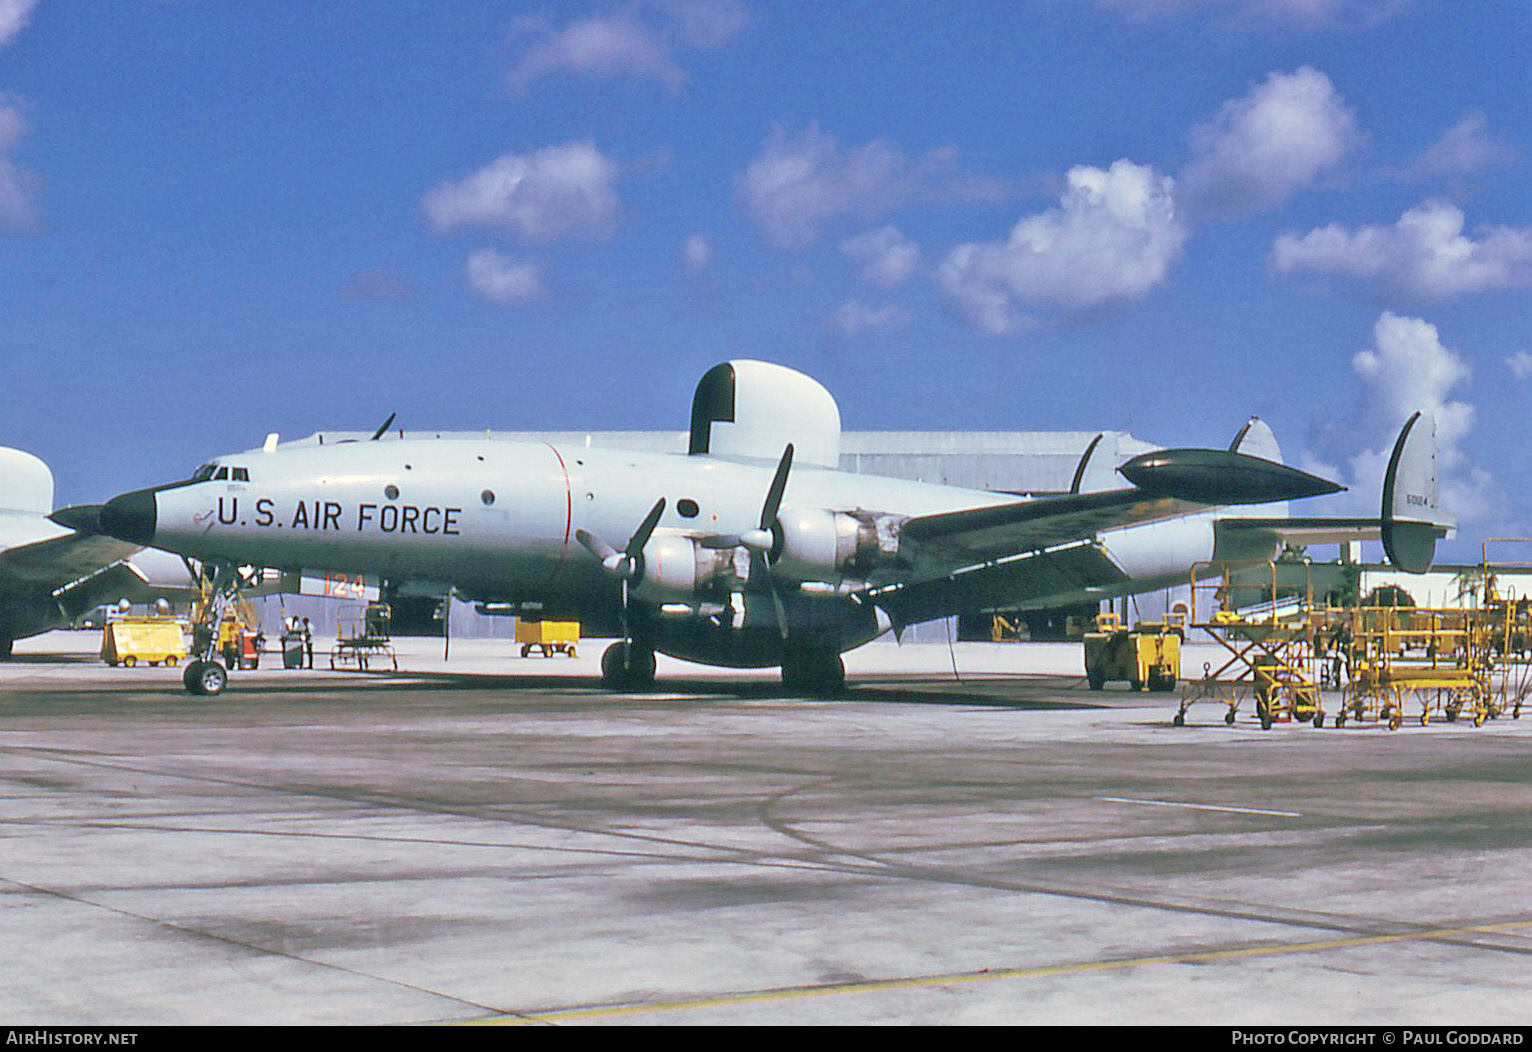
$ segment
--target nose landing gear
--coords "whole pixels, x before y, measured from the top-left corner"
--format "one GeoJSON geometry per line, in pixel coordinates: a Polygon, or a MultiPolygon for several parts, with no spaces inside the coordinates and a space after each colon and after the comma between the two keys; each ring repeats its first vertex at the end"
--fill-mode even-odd
{"type": "Polygon", "coordinates": [[[205,589],[204,596],[192,627],[193,642],[190,658],[183,672],[183,684],[188,693],[199,696],[219,695],[225,688],[228,680],[227,668],[217,659],[219,630],[229,605],[236,600],[245,583],[238,568],[228,563],[209,564],[213,574],[205,589]]]}

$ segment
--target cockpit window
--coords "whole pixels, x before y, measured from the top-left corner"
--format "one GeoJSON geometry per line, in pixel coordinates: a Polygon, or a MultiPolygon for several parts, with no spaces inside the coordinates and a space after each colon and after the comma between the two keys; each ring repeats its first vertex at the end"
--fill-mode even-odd
{"type": "Polygon", "coordinates": [[[206,481],[212,479],[217,466],[214,462],[209,462],[198,467],[191,477],[190,481],[194,483],[206,481]]]}
{"type": "Polygon", "coordinates": [[[228,476],[228,468],[225,466],[221,466],[217,468],[212,477],[215,480],[227,480],[228,476]]]}
{"type": "Polygon", "coordinates": [[[243,467],[234,467],[232,470],[232,481],[249,481],[249,476],[248,469],[243,467]]]}

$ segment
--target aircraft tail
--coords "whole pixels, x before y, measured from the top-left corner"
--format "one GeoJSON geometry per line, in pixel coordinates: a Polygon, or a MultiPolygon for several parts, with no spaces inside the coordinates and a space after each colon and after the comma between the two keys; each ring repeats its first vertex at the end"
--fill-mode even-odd
{"type": "Polygon", "coordinates": [[[1397,438],[1383,482],[1381,508],[1379,518],[1337,518],[1299,517],[1243,518],[1233,514],[1218,521],[1219,551],[1215,559],[1248,557],[1249,553],[1270,544],[1316,544],[1371,540],[1382,542],[1390,564],[1408,573],[1424,573],[1432,566],[1436,542],[1456,526],[1439,512],[1438,504],[1436,427],[1433,415],[1418,411],[1406,423],[1397,438]]]}
{"type": "Polygon", "coordinates": [[[1454,525],[1439,514],[1438,502],[1436,424],[1432,415],[1417,411],[1405,424],[1396,442],[1384,480],[1381,513],[1381,539],[1390,562],[1399,569],[1413,573],[1424,573],[1433,564],[1435,541],[1454,525]]]}

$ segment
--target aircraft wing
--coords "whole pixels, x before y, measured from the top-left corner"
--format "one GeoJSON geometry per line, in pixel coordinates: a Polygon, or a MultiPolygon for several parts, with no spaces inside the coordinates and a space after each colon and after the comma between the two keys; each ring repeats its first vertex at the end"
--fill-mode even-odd
{"type": "Polygon", "coordinates": [[[1052,548],[1022,553],[1008,558],[956,568],[952,572],[875,591],[870,597],[887,612],[897,625],[905,625],[956,614],[999,607],[1018,608],[1040,601],[1093,588],[1103,588],[1124,582],[1128,578],[1099,545],[1089,540],[1078,540],[1052,548]]]}
{"type": "Polygon", "coordinates": [[[903,522],[899,530],[900,560],[913,569],[903,581],[875,590],[870,596],[898,622],[907,623],[998,605],[1025,605],[1030,601],[1123,582],[1127,576],[1094,540],[1101,531],[1174,519],[1224,504],[1261,504],[1333,492],[1341,487],[1295,468],[1232,451],[1182,449],[1157,451],[1133,459],[1118,470],[1134,485],[1102,492],[1070,494],[914,517],[903,522]]]}
{"type": "Polygon", "coordinates": [[[1111,528],[1159,521],[1203,510],[1204,506],[1167,496],[1156,496],[1134,487],[1095,493],[1052,497],[917,517],[905,521],[900,528],[901,554],[917,563],[932,561],[932,555],[949,562],[954,556],[974,560],[1003,558],[1079,541],[1111,528]]]}
{"type": "Polygon", "coordinates": [[[138,546],[106,536],[91,536],[70,532],[53,537],[11,547],[0,553],[0,598],[28,598],[57,595],[80,585],[117,565],[138,550],[138,546]]]}

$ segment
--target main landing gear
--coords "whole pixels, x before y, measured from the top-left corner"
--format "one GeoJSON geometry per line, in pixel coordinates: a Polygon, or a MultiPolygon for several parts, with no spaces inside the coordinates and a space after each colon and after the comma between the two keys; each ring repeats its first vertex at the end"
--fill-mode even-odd
{"type": "Polygon", "coordinates": [[[790,649],[785,652],[782,668],[782,680],[784,688],[793,693],[801,693],[817,697],[832,697],[843,693],[845,685],[845,673],[843,661],[835,649],[819,647],[790,649]]]}
{"type": "Polygon", "coordinates": [[[603,654],[601,663],[602,683],[606,689],[624,692],[637,692],[651,689],[655,684],[656,662],[655,653],[652,647],[633,640],[622,640],[611,645],[603,654]]]}

